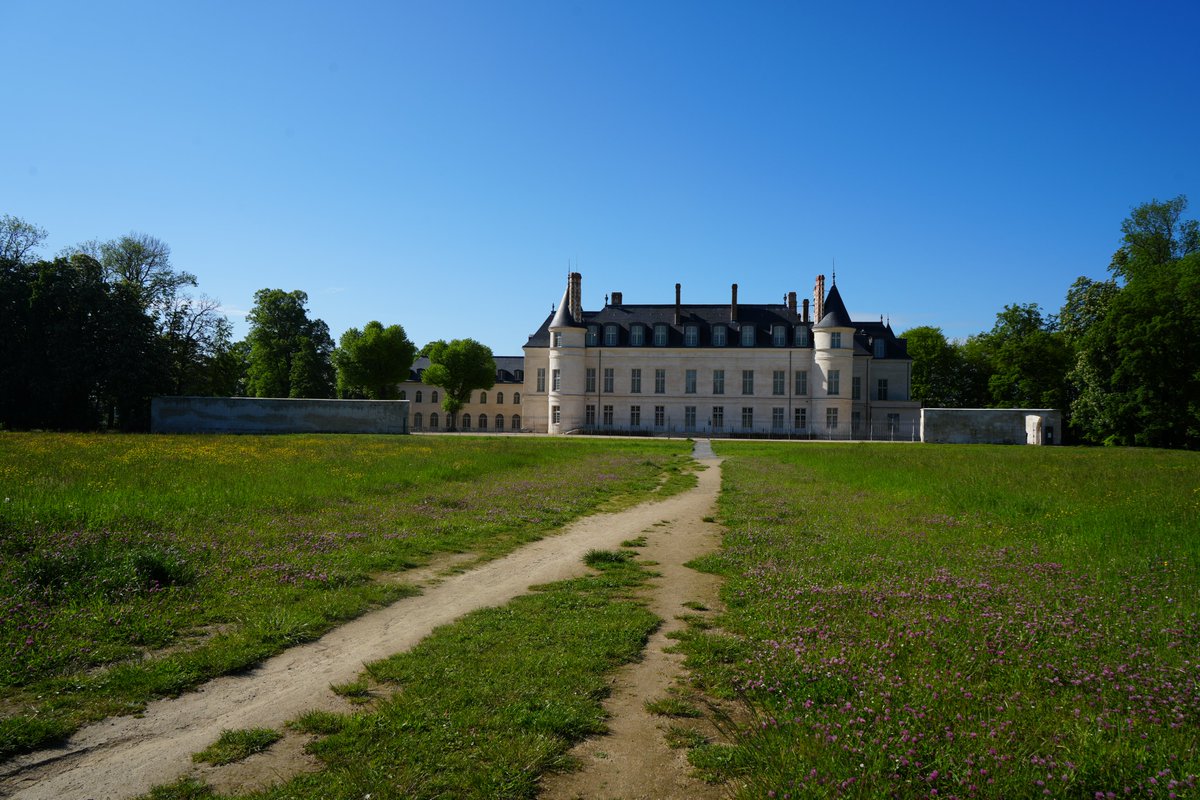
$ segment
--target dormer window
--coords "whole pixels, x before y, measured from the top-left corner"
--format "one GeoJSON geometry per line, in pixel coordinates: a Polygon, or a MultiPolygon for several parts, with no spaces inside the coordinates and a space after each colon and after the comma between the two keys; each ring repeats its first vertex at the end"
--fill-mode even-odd
{"type": "Polygon", "coordinates": [[[808,347],[808,328],[804,326],[797,326],[794,333],[794,346],[799,347],[808,347]]]}
{"type": "Polygon", "coordinates": [[[698,325],[686,325],[684,333],[684,342],[686,347],[694,347],[698,346],[699,340],[698,325]]]}
{"type": "Polygon", "coordinates": [[[756,329],[751,325],[746,325],[741,330],[741,345],[744,347],[753,347],[756,343],[756,329]]]}
{"type": "Polygon", "coordinates": [[[667,345],[668,337],[668,330],[667,325],[659,323],[654,326],[654,346],[659,347],[663,347],[667,345]]]}
{"type": "Polygon", "coordinates": [[[640,324],[635,324],[630,326],[630,346],[644,346],[645,342],[645,327],[640,324]]]}
{"type": "Polygon", "coordinates": [[[727,328],[723,325],[714,325],[711,330],[712,340],[712,345],[715,347],[722,347],[726,346],[727,340],[727,328]]]}
{"type": "Polygon", "coordinates": [[[585,342],[586,346],[595,346],[598,344],[599,336],[599,328],[595,325],[589,325],[587,328],[586,338],[585,342]]]}
{"type": "Polygon", "coordinates": [[[830,337],[830,348],[835,349],[840,349],[842,346],[842,338],[841,332],[831,332],[830,337]]]}
{"type": "Polygon", "coordinates": [[[783,325],[774,325],[772,329],[772,343],[774,347],[785,347],[787,342],[786,331],[786,327],[783,325]]]}
{"type": "Polygon", "coordinates": [[[874,341],[874,358],[884,358],[886,354],[886,340],[882,337],[877,337],[874,341]]]}
{"type": "Polygon", "coordinates": [[[606,324],[604,328],[604,346],[616,346],[618,342],[618,326],[614,324],[606,324]]]}

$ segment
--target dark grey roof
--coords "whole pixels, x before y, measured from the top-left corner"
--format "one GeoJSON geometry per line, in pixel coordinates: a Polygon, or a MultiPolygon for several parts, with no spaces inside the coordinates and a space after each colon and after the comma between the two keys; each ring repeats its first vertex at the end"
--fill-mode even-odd
{"type": "MultiPolygon", "coordinates": [[[[513,383],[523,383],[524,356],[495,356],[494,360],[497,370],[496,384],[513,383]]],[[[409,380],[419,382],[424,371],[430,364],[429,358],[423,356],[417,358],[410,369],[409,380]]]]}
{"type": "Polygon", "coordinates": [[[813,327],[820,329],[835,327],[855,327],[840,296],[835,283],[828,293],[823,307],[824,313],[821,319],[813,327]]]}
{"type": "Polygon", "coordinates": [[[561,301],[549,324],[549,328],[565,328],[577,326],[571,315],[569,305],[569,296],[570,288],[565,290],[561,301]]]}

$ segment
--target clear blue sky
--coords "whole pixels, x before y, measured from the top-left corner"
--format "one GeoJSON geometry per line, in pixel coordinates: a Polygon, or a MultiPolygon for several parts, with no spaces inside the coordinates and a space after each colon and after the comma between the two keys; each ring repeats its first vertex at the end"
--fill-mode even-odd
{"type": "Polygon", "coordinates": [[[1136,203],[1188,194],[1200,218],[1200,54],[1200,2],[926,2],[832,3],[588,2],[78,2],[2,0],[5,120],[0,129],[0,210],[49,229],[46,257],[74,242],[140,231],[167,241],[177,267],[197,274],[201,291],[222,301],[241,338],[255,289],[301,289],[334,335],[373,319],[403,324],[418,346],[434,338],[477,337],[499,354],[516,354],[562,294],[569,262],[582,272],[585,308],[602,306],[605,293],[620,289],[628,302],[672,302],[674,282],[682,282],[685,302],[727,302],[733,281],[743,303],[779,302],[789,289],[810,297],[814,278],[836,259],[838,284],[855,317],[889,316],[896,330],[931,323],[957,338],[990,328],[1003,304],[1033,302],[1055,312],[1076,276],[1104,277],[1124,218],[1136,203]]]}

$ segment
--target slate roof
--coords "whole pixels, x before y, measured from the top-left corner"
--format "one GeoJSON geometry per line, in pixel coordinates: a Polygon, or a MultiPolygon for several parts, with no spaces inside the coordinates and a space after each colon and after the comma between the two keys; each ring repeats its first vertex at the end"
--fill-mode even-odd
{"type": "Polygon", "coordinates": [[[814,326],[814,328],[823,329],[834,327],[854,327],[856,323],[852,321],[835,283],[828,293],[823,307],[824,315],[814,326]]]}
{"type": "MultiPolygon", "coordinates": [[[[494,356],[497,372],[496,384],[523,383],[523,374],[524,356],[494,356]]],[[[421,382],[421,375],[430,364],[429,358],[423,356],[417,358],[410,369],[409,381],[421,382]]]]}

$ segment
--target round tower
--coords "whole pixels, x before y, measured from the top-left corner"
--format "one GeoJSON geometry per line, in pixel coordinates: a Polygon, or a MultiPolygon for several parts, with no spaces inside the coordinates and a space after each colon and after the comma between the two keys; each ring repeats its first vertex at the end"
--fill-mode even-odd
{"type": "Polygon", "coordinates": [[[581,273],[571,273],[561,302],[549,326],[550,339],[549,358],[549,382],[547,387],[548,417],[548,432],[552,434],[565,433],[582,427],[584,423],[586,329],[583,324],[583,315],[581,303],[581,273]]]}
{"type": "MultiPolygon", "coordinates": [[[[812,426],[819,436],[830,436],[834,438],[847,438],[851,437],[853,360],[855,329],[834,282],[827,297],[817,304],[821,315],[813,326],[815,384],[813,388],[813,417],[812,426]]],[[[823,276],[819,276],[818,286],[823,288],[823,276]]]]}

